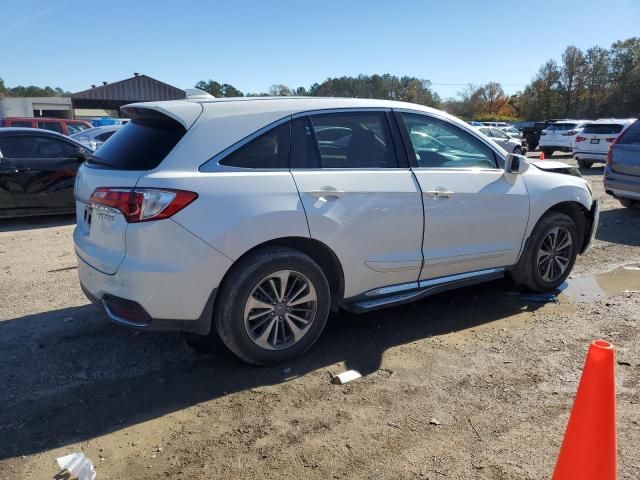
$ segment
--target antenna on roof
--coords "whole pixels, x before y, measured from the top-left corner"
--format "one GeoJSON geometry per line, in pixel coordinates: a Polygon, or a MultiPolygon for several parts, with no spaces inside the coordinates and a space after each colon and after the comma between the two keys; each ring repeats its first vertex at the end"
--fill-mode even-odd
{"type": "Polygon", "coordinates": [[[189,99],[208,99],[215,98],[214,96],[202,90],[195,88],[191,88],[193,89],[185,89],[186,98],[189,99]]]}

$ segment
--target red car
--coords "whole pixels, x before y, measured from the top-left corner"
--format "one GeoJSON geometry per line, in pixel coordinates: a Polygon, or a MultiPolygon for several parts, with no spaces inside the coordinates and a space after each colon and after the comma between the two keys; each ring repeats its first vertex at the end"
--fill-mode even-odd
{"type": "Polygon", "coordinates": [[[56,118],[43,118],[45,117],[33,118],[8,117],[0,120],[0,126],[5,127],[17,127],[36,128],[49,130],[66,135],[70,135],[93,127],[91,124],[85,121],[56,118]]]}

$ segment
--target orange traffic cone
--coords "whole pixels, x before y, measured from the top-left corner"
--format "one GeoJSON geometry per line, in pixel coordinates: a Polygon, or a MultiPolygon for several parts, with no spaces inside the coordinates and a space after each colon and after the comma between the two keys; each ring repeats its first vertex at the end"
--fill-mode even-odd
{"type": "Polygon", "coordinates": [[[540,154],[539,160],[545,160],[544,152],[543,150],[540,154]]]}
{"type": "Polygon", "coordinates": [[[615,480],[617,475],[616,406],[614,368],[614,350],[612,345],[602,340],[591,342],[564,438],[553,474],[552,480],[615,480]]]}

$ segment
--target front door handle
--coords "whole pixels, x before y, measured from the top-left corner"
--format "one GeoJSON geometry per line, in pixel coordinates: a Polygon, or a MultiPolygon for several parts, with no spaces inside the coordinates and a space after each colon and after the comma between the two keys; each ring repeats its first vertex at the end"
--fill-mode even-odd
{"type": "Polygon", "coordinates": [[[310,196],[317,198],[328,198],[330,197],[339,198],[345,194],[345,192],[337,189],[334,187],[326,186],[322,187],[318,190],[311,191],[307,192],[310,196]]]}
{"type": "Polygon", "coordinates": [[[438,187],[437,189],[429,191],[425,191],[424,193],[429,196],[435,198],[448,198],[454,194],[454,192],[441,187],[438,187]]]}

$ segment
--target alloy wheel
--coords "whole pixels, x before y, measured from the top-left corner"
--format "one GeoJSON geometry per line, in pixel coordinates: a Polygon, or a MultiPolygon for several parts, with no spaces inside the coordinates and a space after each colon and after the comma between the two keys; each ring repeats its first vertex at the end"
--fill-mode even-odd
{"type": "Polygon", "coordinates": [[[269,350],[278,350],[290,347],[295,344],[308,332],[315,318],[317,309],[317,293],[312,283],[304,274],[291,270],[283,270],[272,273],[261,280],[252,291],[247,300],[244,310],[244,323],[247,333],[253,342],[260,347],[269,350]]]}
{"type": "Polygon", "coordinates": [[[537,257],[537,265],[538,271],[542,279],[546,282],[553,282],[562,276],[566,271],[571,261],[573,250],[572,238],[569,230],[563,227],[555,227],[545,236],[540,246],[537,257]]]}

